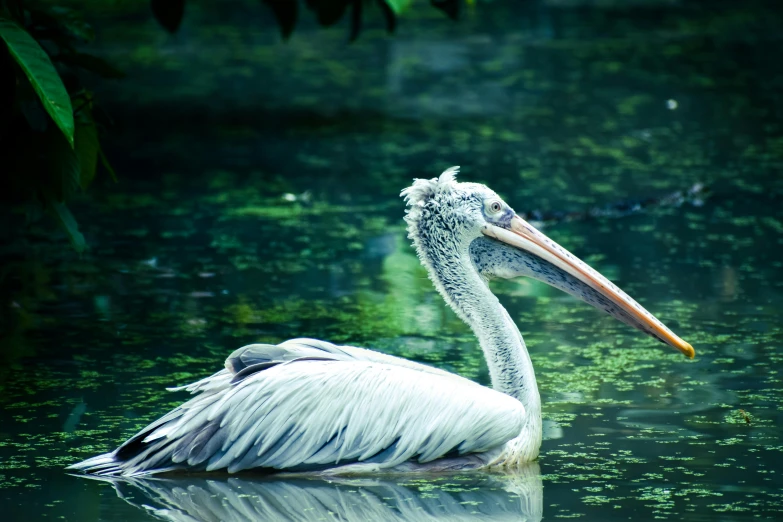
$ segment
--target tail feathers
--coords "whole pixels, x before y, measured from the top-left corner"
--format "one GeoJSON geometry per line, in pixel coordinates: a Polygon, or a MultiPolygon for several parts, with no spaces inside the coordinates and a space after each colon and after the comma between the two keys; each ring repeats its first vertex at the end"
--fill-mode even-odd
{"type": "Polygon", "coordinates": [[[118,450],[114,452],[103,454],[69,466],[65,469],[73,470],[92,475],[108,477],[132,477],[150,475],[181,469],[182,465],[155,467],[166,461],[170,461],[170,451],[159,451],[167,444],[163,443],[154,444],[129,459],[118,457],[118,450]]]}
{"type": "Polygon", "coordinates": [[[189,469],[198,470],[206,467],[206,462],[223,444],[224,438],[212,436],[222,433],[219,429],[224,415],[216,415],[213,419],[209,418],[210,408],[223,397],[221,391],[230,387],[231,374],[225,369],[216,374],[193,384],[193,392],[202,391],[198,395],[151,423],[112,452],[100,455],[72,465],[68,469],[96,476],[111,477],[131,477],[156,474],[174,470],[189,469]],[[200,455],[198,462],[192,457],[200,455]]]}
{"type": "Polygon", "coordinates": [[[115,453],[106,453],[69,466],[65,469],[79,471],[84,473],[111,476],[116,476],[122,474],[121,462],[116,460],[115,453]]]}

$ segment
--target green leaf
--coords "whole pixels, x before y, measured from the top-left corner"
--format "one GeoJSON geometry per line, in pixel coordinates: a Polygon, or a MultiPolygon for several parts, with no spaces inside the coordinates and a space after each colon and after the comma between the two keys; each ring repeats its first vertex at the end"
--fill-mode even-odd
{"type": "Polygon", "coordinates": [[[6,135],[6,130],[12,119],[14,106],[16,102],[16,67],[8,52],[6,47],[0,45],[0,142],[6,135]]]}
{"type": "Polygon", "coordinates": [[[336,24],[343,16],[350,0],[307,0],[307,4],[310,9],[316,11],[319,24],[327,27],[336,24]]]}
{"type": "Polygon", "coordinates": [[[170,33],[174,33],[178,30],[184,15],[184,10],[185,0],[151,0],[151,9],[153,14],[159,23],[170,33]]]}
{"type": "Polygon", "coordinates": [[[62,136],[61,131],[56,126],[44,107],[38,95],[30,82],[25,79],[24,73],[18,65],[12,60],[14,72],[14,81],[18,80],[15,90],[16,106],[27,121],[29,128],[37,132],[43,133],[50,127],[55,129],[58,136],[62,136]]]}
{"type": "Polygon", "coordinates": [[[4,18],[0,18],[0,37],[5,41],[11,55],[23,70],[46,110],[62,132],[69,144],[73,147],[74,141],[74,125],[72,109],[69,96],[57,72],[47,54],[40,46],[28,33],[13,22],[4,18]]]}
{"type": "Polygon", "coordinates": [[[351,30],[349,40],[351,42],[355,41],[358,37],[361,29],[362,9],[363,4],[363,0],[354,0],[352,6],[351,26],[351,30]]]}
{"type": "Polygon", "coordinates": [[[384,16],[386,24],[386,28],[388,33],[394,33],[396,26],[396,18],[394,12],[386,2],[385,0],[378,0],[378,4],[384,16]]]}
{"type": "Polygon", "coordinates": [[[45,206],[57,219],[64,229],[76,251],[82,253],[86,247],[86,243],[79,229],[78,224],[66,205],[68,198],[79,188],[80,174],[80,164],[76,152],[70,148],[60,133],[53,127],[47,131],[38,147],[42,154],[43,162],[40,166],[41,170],[37,182],[37,192],[45,206]]]}
{"type": "Polygon", "coordinates": [[[80,231],[77,223],[73,215],[64,203],[45,196],[46,206],[58,220],[64,229],[74,249],[79,253],[83,253],[87,246],[84,237],[80,231]]]}
{"type": "Polygon", "coordinates": [[[441,10],[447,14],[451,19],[456,20],[459,14],[459,8],[460,0],[431,0],[431,4],[435,7],[441,10]]]}
{"type": "Polygon", "coordinates": [[[125,73],[110,64],[101,58],[88,54],[76,52],[61,53],[56,59],[63,63],[73,67],[78,67],[99,75],[104,78],[118,79],[125,77],[125,73]]]}
{"type": "Polygon", "coordinates": [[[116,173],[110,164],[102,149],[99,147],[98,153],[99,157],[104,168],[109,172],[110,176],[115,183],[119,182],[118,181],[116,173]]]}
{"type": "Polygon", "coordinates": [[[399,15],[401,13],[411,5],[413,0],[385,0],[386,3],[391,9],[395,15],[399,15]]]}
{"type": "Polygon", "coordinates": [[[97,129],[89,105],[80,110],[76,120],[75,141],[75,152],[80,167],[79,172],[79,183],[83,191],[91,184],[94,179],[96,171],[98,156],[98,152],[100,148],[97,129]]]}
{"type": "Polygon", "coordinates": [[[66,202],[80,188],[81,168],[77,153],[66,143],[61,134],[52,127],[47,131],[41,144],[44,162],[42,166],[43,173],[41,189],[46,191],[57,201],[66,202]]]}
{"type": "Polygon", "coordinates": [[[298,14],[298,0],[263,0],[272,10],[280,27],[282,39],[286,40],[290,37],[295,27],[298,14]]]}

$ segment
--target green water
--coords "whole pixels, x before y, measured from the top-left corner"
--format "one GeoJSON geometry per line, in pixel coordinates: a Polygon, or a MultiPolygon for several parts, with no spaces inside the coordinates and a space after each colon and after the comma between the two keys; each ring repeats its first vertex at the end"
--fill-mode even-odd
{"type": "Polygon", "coordinates": [[[119,1],[97,13],[101,49],[131,74],[122,84],[97,84],[97,90],[119,126],[106,139],[122,183],[105,183],[73,208],[93,249],[80,259],[43,224],[2,247],[0,370],[0,498],[5,520],[276,520],[547,519],[620,520],[744,520],[783,517],[783,375],[783,214],[783,122],[780,14],[760,1],[745,7],[717,1],[709,11],[663,2],[639,2],[626,11],[573,2],[532,2],[518,8],[482,3],[455,27],[424,11],[403,24],[394,40],[371,28],[356,46],[345,46],[343,32],[305,28],[284,48],[249,1],[222,15],[194,5],[179,37],[166,37],[151,23],[129,24],[127,16],[145,17],[145,6],[119,1]],[[405,237],[399,193],[415,177],[431,177],[452,164],[462,165],[461,180],[486,182],[518,210],[570,211],[669,193],[703,181],[711,192],[702,204],[657,207],[631,216],[556,223],[545,232],[620,285],[697,349],[693,362],[558,291],[524,279],[492,285],[528,342],[542,395],[546,434],[539,463],[516,476],[470,474],[328,482],[216,476],[112,485],[65,475],[65,465],[112,448],[185,397],[163,390],[213,373],[236,346],[303,336],[360,345],[435,365],[487,384],[488,372],[473,336],[433,290],[405,237]]]}

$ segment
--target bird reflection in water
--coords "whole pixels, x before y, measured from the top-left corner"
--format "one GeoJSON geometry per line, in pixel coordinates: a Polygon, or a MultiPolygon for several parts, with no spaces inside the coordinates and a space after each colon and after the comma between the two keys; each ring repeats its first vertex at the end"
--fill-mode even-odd
{"type": "Polygon", "coordinates": [[[437,520],[458,521],[489,520],[540,521],[543,516],[543,486],[538,463],[533,462],[511,474],[500,475],[484,474],[441,476],[394,477],[352,480],[342,477],[335,480],[328,480],[299,477],[209,476],[117,478],[97,479],[112,483],[119,497],[158,519],[175,522],[229,522],[254,520],[275,521],[281,520],[300,521],[332,520],[351,521],[428,521],[437,520]]]}

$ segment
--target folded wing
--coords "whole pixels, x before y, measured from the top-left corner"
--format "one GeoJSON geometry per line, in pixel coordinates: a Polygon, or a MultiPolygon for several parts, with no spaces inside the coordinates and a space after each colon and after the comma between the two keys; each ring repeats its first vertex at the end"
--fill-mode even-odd
{"type": "Polygon", "coordinates": [[[113,452],[78,464],[73,468],[106,475],[137,475],[178,469],[239,471],[254,468],[270,468],[278,470],[315,470],[362,462],[388,468],[409,460],[427,462],[449,455],[483,452],[500,446],[521,432],[525,409],[517,400],[441,370],[367,350],[300,338],[277,345],[251,345],[230,354],[225,370],[184,388],[198,395],[155,422],[113,452]]]}

